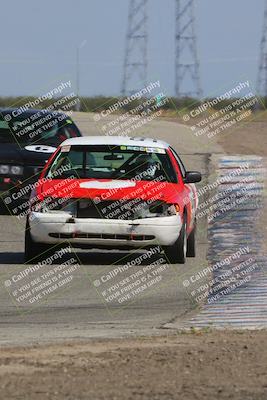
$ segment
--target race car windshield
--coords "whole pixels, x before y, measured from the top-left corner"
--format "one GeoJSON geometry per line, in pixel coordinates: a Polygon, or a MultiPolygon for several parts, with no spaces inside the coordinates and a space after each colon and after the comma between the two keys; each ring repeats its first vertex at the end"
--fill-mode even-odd
{"type": "Polygon", "coordinates": [[[115,146],[97,145],[95,146],[62,146],[61,150],[53,161],[47,174],[47,178],[54,179],[64,179],[69,178],[76,179],[115,179],[126,180],[130,179],[147,181],[156,180],[177,183],[177,178],[171,162],[165,149],[157,148],[150,148],[135,146],[115,146]]]}
{"type": "Polygon", "coordinates": [[[18,144],[22,146],[26,144],[49,144],[57,146],[63,141],[72,137],[81,136],[71,120],[64,121],[60,124],[56,119],[50,118],[50,123],[45,123],[39,119],[34,122],[29,122],[24,119],[13,119],[8,123],[4,119],[0,119],[0,143],[18,144]]]}

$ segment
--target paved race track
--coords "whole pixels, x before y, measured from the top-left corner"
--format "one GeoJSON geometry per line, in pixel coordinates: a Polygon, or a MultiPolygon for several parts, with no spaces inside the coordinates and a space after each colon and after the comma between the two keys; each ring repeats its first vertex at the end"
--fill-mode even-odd
{"type": "MultiPolygon", "coordinates": [[[[142,265],[137,265],[124,273],[120,273],[104,287],[99,287],[97,283],[100,276],[105,275],[119,266],[129,263],[142,253],[129,254],[125,252],[108,251],[90,252],[78,251],[77,255],[83,264],[74,271],[72,281],[63,288],[47,297],[46,301],[37,301],[29,306],[22,302],[16,302],[5,282],[13,275],[24,271],[26,267],[23,263],[24,231],[25,220],[18,220],[15,216],[5,215],[0,215],[0,271],[1,275],[0,296],[0,338],[1,344],[13,344],[38,343],[66,338],[70,339],[100,337],[118,337],[131,334],[139,335],[163,332],[159,329],[166,323],[194,312],[194,304],[187,294],[182,282],[188,276],[206,266],[207,240],[206,222],[203,218],[198,228],[198,254],[196,259],[189,259],[185,266],[165,264],[161,265],[160,280],[155,280],[148,289],[136,294],[131,300],[119,304],[115,301],[109,300],[103,296],[103,290],[111,294],[116,290],[111,287],[121,280],[160,259],[162,255],[158,253],[151,256],[148,261],[142,260],[142,265]]],[[[142,127],[136,134],[144,136],[161,138],[171,143],[183,159],[188,169],[201,171],[204,175],[204,183],[209,173],[209,163],[210,155],[216,153],[222,153],[221,148],[213,143],[206,144],[202,139],[196,139],[188,128],[175,122],[159,120],[142,127]]],[[[92,120],[92,115],[79,113],[73,116],[85,135],[99,135],[99,126],[92,120]]]]}

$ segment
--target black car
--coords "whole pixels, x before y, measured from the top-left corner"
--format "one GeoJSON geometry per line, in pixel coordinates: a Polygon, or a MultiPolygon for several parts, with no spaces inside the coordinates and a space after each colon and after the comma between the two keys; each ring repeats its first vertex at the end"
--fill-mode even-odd
{"type": "Polygon", "coordinates": [[[70,117],[58,111],[36,110],[32,109],[14,108],[0,109],[0,195],[6,206],[12,211],[12,208],[16,207],[18,202],[29,198],[31,190],[46,162],[56,149],[61,142],[69,138],[81,136],[81,133],[70,117]]]}

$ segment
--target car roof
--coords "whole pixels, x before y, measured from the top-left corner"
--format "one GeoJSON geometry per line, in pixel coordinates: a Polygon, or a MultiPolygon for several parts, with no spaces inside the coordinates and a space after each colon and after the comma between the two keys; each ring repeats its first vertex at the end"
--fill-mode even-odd
{"type": "Polygon", "coordinates": [[[140,146],[145,146],[155,148],[160,148],[165,149],[169,148],[169,144],[163,141],[153,138],[135,137],[111,136],[88,136],[84,137],[80,137],[76,138],[68,139],[62,142],[60,146],[71,145],[107,145],[122,146],[120,145],[129,146],[137,145],[140,146]]]}
{"type": "Polygon", "coordinates": [[[5,115],[10,114],[14,111],[18,111],[20,112],[18,116],[18,118],[21,116],[25,117],[30,116],[39,112],[42,111],[42,113],[46,114],[47,115],[52,113],[56,115],[64,115],[66,119],[67,118],[70,118],[63,112],[61,112],[57,110],[36,109],[28,108],[30,109],[23,110],[23,107],[17,106],[19,107],[1,108],[0,109],[0,114],[5,115]]]}

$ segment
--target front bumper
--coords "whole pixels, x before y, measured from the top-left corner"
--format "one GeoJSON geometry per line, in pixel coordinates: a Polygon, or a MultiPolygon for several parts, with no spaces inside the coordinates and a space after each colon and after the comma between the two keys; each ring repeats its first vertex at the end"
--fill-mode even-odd
{"type": "Polygon", "coordinates": [[[9,177],[3,178],[5,177],[0,177],[0,195],[3,197],[8,196],[11,190],[12,189],[18,185],[18,180],[17,180],[13,178],[13,179],[9,177]]]}
{"type": "Polygon", "coordinates": [[[0,175],[0,195],[3,199],[6,197],[11,197],[12,202],[27,200],[30,198],[32,187],[37,181],[39,177],[40,172],[42,171],[43,167],[42,165],[38,166],[24,166],[24,174],[22,175],[4,176],[0,175]]]}
{"type": "Polygon", "coordinates": [[[135,220],[119,220],[87,218],[79,219],[78,218],[71,220],[69,214],[63,212],[49,213],[43,213],[33,212],[29,215],[31,235],[35,242],[55,244],[67,240],[75,246],[84,245],[99,247],[105,246],[114,248],[119,247],[128,247],[139,248],[144,246],[155,245],[168,246],[173,244],[179,236],[182,225],[181,219],[179,215],[135,220]]]}

